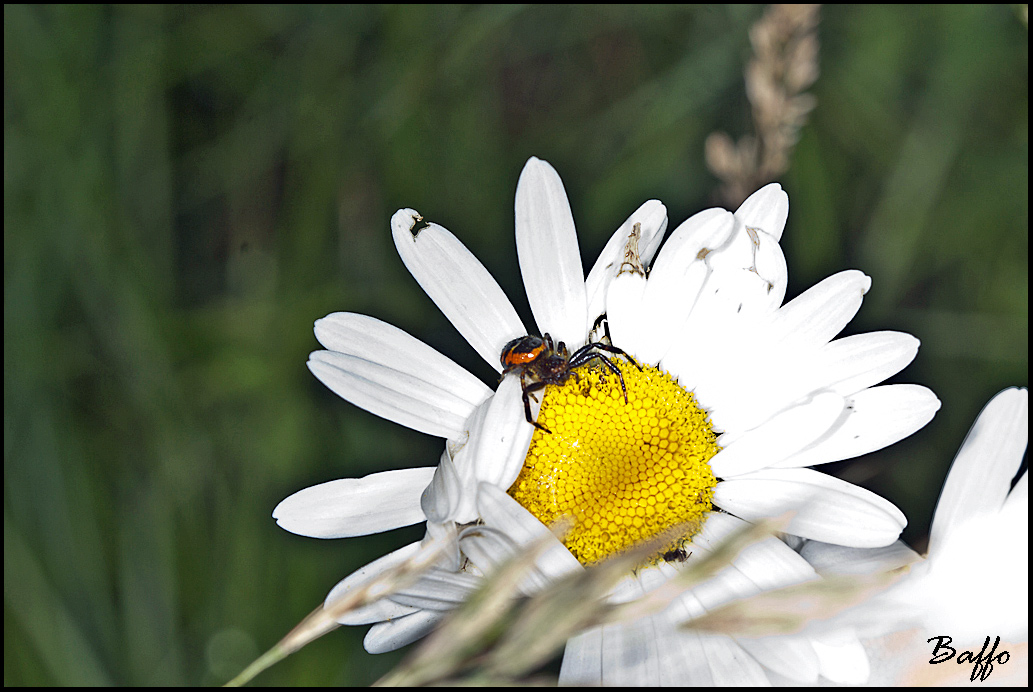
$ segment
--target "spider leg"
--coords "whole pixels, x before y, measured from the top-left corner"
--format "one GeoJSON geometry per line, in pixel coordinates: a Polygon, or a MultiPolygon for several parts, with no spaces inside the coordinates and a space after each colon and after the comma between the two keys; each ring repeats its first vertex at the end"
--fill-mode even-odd
{"type": "MultiPolygon", "coordinates": [[[[522,398],[525,410],[525,416],[527,421],[537,428],[547,433],[552,433],[543,425],[538,423],[532,416],[530,405],[530,401],[531,393],[548,385],[544,382],[535,382],[527,385],[523,373],[521,377],[522,391],[522,398]]],[[[537,402],[537,397],[534,398],[537,402]]]]}
{"type": "Polygon", "coordinates": [[[556,352],[565,358],[568,356],[568,350],[564,342],[560,341],[556,346],[556,352]]]}
{"type": "Polygon", "coordinates": [[[598,358],[602,362],[605,367],[618,376],[626,404],[628,403],[628,397],[625,382],[622,374],[619,368],[607,357],[596,352],[580,355],[580,362],[575,364],[573,357],[571,360],[572,367],[576,367],[579,365],[586,363],[592,359],[598,358]]]}
{"type": "Polygon", "coordinates": [[[599,342],[595,342],[586,346],[585,348],[592,347],[612,353],[624,356],[628,360],[636,366],[642,372],[642,366],[632,357],[626,352],[623,349],[599,342]]]}
{"type": "Polygon", "coordinates": [[[589,337],[593,343],[600,342],[612,345],[612,339],[609,328],[608,315],[604,312],[596,318],[589,333],[589,337]],[[601,325],[603,332],[601,337],[594,337],[601,325]]]}
{"type": "Polygon", "coordinates": [[[573,363],[582,364],[587,360],[583,357],[597,345],[593,342],[579,348],[571,354],[569,360],[573,367],[577,367],[573,363]]]}
{"type": "MultiPolygon", "coordinates": [[[[505,378],[516,366],[514,365],[506,365],[503,369],[499,379],[500,384],[505,378]]],[[[521,380],[523,383],[522,374],[521,376],[521,380]]]]}
{"type": "Polygon", "coordinates": [[[623,350],[607,348],[605,344],[595,343],[591,343],[579,349],[569,360],[570,367],[578,367],[588,362],[594,358],[601,358],[609,363],[609,359],[601,353],[593,352],[592,349],[607,350],[616,353],[620,353],[630,360],[632,359],[623,350]]]}
{"type": "Polygon", "coordinates": [[[623,375],[619,369],[611,360],[600,354],[595,354],[599,357],[606,367],[616,374],[619,379],[626,405],[628,402],[628,397],[625,383],[623,375]]]}
{"type": "Polygon", "coordinates": [[[525,410],[525,415],[527,422],[531,423],[535,422],[532,417],[530,406],[528,387],[525,377],[527,372],[522,372],[520,377],[522,392],[522,399],[525,410]]]}
{"type": "MultiPolygon", "coordinates": [[[[539,401],[538,397],[531,393],[540,388],[535,386],[536,383],[527,384],[526,379],[527,371],[521,372],[521,378],[522,396],[525,402],[525,406],[529,406],[528,398],[533,399],[536,403],[539,401]]],[[[529,408],[528,411],[527,418],[528,422],[535,422],[530,418],[529,408]]]]}

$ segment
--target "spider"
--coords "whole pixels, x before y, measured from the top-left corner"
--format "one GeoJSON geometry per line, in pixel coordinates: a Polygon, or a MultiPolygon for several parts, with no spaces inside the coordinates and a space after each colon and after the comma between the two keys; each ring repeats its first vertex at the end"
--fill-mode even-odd
{"type": "Polygon", "coordinates": [[[573,370],[593,359],[599,359],[603,365],[619,377],[626,404],[628,400],[623,375],[611,359],[597,351],[602,351],[622,355],[641,369],[639,365],[623,350],[602,342],[590,342],[570,355],[564,342],[555,343],[547,332],[541,337],[530,335],[517,338],[506,344],[501,353],[501,362],[504,367],[503,375],[519,370],[526,420],[540,430],[551,434],[550,430],[534,420],[531,413],[529,397],[532,393],[549,385],[561,386],[572,376],[579,377],[573,370]]]}

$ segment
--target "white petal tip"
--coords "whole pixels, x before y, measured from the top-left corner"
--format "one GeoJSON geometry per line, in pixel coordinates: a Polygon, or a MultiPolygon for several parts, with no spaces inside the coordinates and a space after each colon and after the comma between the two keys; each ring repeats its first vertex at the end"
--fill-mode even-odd
{"type": "Polygon", "coordinates": [[[735,212],[736,217],[748,226],[761,229],[776,239],[780,239],[788,217],[789,205],[788,196],[779,183],[770,183],[750,195],[735,212]]]}
{"type": "MultiPolygon", "coordinates": [[[[336,325],[344,324],[347,321],[349,313],[339,312],[334,312],[314,321],[313,329],[315,336],[320,343],[326,346],[324,339],[328,336],[331,329],[336,325]]],[[[313,358],[310,353],[310,360],[313,358]]]]}
{"type": "Polygon", "coordinates": [[[391,219],[391,224],[392,232],[396,235],[407,231],[415,237],[413,231],[420,222],[423,221],[423,217],[415,210],[410,208],[404,208],[395,212],[391,219]]]}
{"type": "Polygon", "coordinates": [[[307,528],[304,521],[299,521],[290,513],[290,507],[284,508],[285,499],[274,508],[272,515],[278,527],[292,534],[309,537],[320,537],[313,534],[311,530],[307,528]]]}
{"type": "Polygon", "coordinates": [[[326,350],[319,350],[310,352],[306,365],[318,378],[319,376],[313,368],[314,363],[325,363],[325,355],[329,352],[326,350]]]}
{"type": "Polygon", "coordinates": [[[559,177],[554,167],[546,161],[533,156],[527,161],[521,173],[520,179],[529,174],[546,175],[550,175],[559,177]]]}
{"type": "Polygon", "coordinates": [[[755,203],[764,202],[774,207],[788,209],[788,196],[779,183],[774,182],[766,185],[759,189],[747,198],[747,202],[751,200],[755,203]]]}

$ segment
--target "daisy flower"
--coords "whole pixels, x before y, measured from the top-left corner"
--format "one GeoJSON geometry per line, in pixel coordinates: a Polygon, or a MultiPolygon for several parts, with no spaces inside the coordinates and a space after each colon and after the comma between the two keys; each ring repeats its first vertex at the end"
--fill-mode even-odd
{"type": "Polygon", "coordinates": [[[859,550],[809,541],[800,551],[822,574],[868,574],[912,563],[907,575],[884,593],[839,618],[861,627],[863,633],[874,638],[905,629],[910,634],[902,640],[896,637],[892,657],[898,665],[911,664],[927,668],[931,647],[929,637],[950,636],[956,647],[978,648],[986,636],[999,636],[1006,642],[1024,642],[1028,637],[1028,469],[1014,482],[1028,445],[1028,390],[1012,387],[997,394],[980,413],[954,459],[936,507],[930,533],[928,554],[923,560],[900,542],[878,550],[859,550]]]}
{"type": "MultiPolygon", "coordinates": [[[[539,558],[529,591],[680,525],[691,529],[628,579],[613,598],[631,598],[656,586],[740,523],[795,511],[786,531],[797,536],[853,547],[878,547],[894,542],[907,521],[892,504],[867,491],[807,467],[873,452],[910,434],[930,421],[940,403],[927,388],[911,385],[875,386],[913,360],[919,343],[907,333],[881,332],[834,339],[858,310],[871,280],[858,270],[833,275],[783,306],[788,271],[778,242],[788,216],[788,196],[774,183],[753,194],[736,212],[708,209],[677,226],[659,252],[667,222],[666,209],[657,201],[646,202],[616,231],[585,278],[574,223],[561,179],[549,164],[532,157],[521,174],[516,193],[516,242],[520,267],[539,338],[529,333],[495,280],[451,233],[406,208],[392,216],[392,233],[401,258],[423,289],[480,355],[504,375],[495,392],[450,360],[404,332],[370,317],[338,312],[316,322],[316,337],[326,349],[312,354],[308,366],[319,379],[345,399],[385,418],[447,440],[438,466],[391,471],[316,485],[286,498],[273,513],[282,528],[321,539],[362,535],[427,521],[427,537],[363,567],[336,586],[328,603],[408,559],[429,542],[448,545],[448,559],[414,586],[342,617],[343,624],[374,624],[363,643],[371,653],[396,649],[426,634],[496,566],[523,546],[548,534],[547,525],[566,515],[574,527],[539,558]]],[[[805,681],[825,676],[850,682],[858,676],[857,641],[769,639],[747,645],[722,636],[673,635],[679,622],[742,595],[816,577],[812,569],[780,540],[772,539],[739,555],[731,571],[692,591],[662,615],[587,632],[568,643],[561,682],[760,682],[768,669],[805,681]]]]}

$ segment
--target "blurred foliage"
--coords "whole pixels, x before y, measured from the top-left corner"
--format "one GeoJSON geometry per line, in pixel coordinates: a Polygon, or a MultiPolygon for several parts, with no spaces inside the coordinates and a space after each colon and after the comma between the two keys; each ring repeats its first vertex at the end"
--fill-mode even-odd
{"type": "MultiPolygon", "coordinates": [[[[269,514],[280,498],[316,482],[392,468],[436,464],[441,443],[372,416],[332,396],[305,369],[313,320],[338,309],[372,314],[415,334],[493,384],[495,377],[426,298],[395,256],[387,224],[392,211],[406,205],[453,230],[496,276],[525,318],[529,317],[513,251],[513,195],[519,170],[531,154],[552,162],[566,183],[587,264],[629,212],[650,197],[665,202],[673,225],[708,205],[718,183],[703,166],[703,141],[712,131],[746,134],[750,121],[742,83],[750,29],[763,7],[597,6],[292,6],[6,6],[4,10],[4,365],[4,684],[212,684],[226,681],[301,620],[345,573],[422,534],[418,528],[344,542],[303,539],[278,529],[269,514]]],[[[873,277],[873,287],[850,330],[904,329],[924,342],[917,361],[894,380],[929,385],[944,402],[934,423],[895,447],[829,470],[893,499],[913,522],[904,536],[920,548],[948,464],[980,407],[1005,385],[1028,385],[1028,29],[1014,7],[944,6],[823,7],[817,103],[783,181],[793,205],[784,241],[793,295],[841,268],[858,267],[873,277]]],[[[370,656],[361,649],[362,628],[343,628],[259,677],[260,684],[367,684],[394,667],[399,655],[370,656]]]]}

